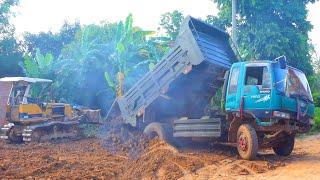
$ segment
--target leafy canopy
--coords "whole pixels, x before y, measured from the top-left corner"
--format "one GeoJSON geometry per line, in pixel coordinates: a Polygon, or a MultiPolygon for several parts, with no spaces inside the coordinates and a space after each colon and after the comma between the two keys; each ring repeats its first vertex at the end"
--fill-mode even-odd
{"type": "Polygon", "coordinates": [[[175,11],[164,13],[166,14],[161,15],[161,17],[160,26],[166,31],[167,35],[170,39],[170,40],[174,40],[178,34],[179,32],[180,26],[184,18],[183,14],[177,10],[173,10],[175,11]]]}
{"type": "MultiPolygon", "coordinates": [[[[271,0],[267,1],[261,0],[238,0],[238,40],[237,40],[240,52],[243,58],[250,60],[253,59],[272,59],[282,55],[286,55],[288,60],[289,64],[302,70],[308,75],[313,73],[311,62],[310,50],[312,46],[308,42],[308,32],[312,29],[312,25],[307,20],[307,13],[306,4],[315,2],[315,0],[294,0],[290,1],[284,0],[271,0]]],[[[218,24],[224,28],[231,27],[231,0],[212,0],[218,4],[219,12],[218,16],[221,19],[218,24]]]]}
{"type": "Polygon", "coordinates": [[[14,15],[10,12],[11,8],[12,7],[17,5],[19,1],[17,0],[3,0],[5,1],[0,1],[0,77],[9,76],[18,76],[23,74],[22,65],[22,61],[23,57],[21,49],[18,42],[17,41],[14,36],[15,28],[9,22],[9,18],[13,16],[14,15]]]}
{"type": "Polygon", "coordinates": [[[58,33],[52,33],[51,31],[47,32],[42,32],[38,34],[34,34],[28,33],[24,34],[24,43],[27,48],[27,52],[31,54],[33,57],[36,55],[36,51],[38,50],[43,54],[49,53],[53,55],[56,58],[58,58],[64,45],[68,44],[72,41],[74,40],[76,32],[80,29],[80,25],[78,21],[74,23],[64,23],[64,24],[58,33]]]}

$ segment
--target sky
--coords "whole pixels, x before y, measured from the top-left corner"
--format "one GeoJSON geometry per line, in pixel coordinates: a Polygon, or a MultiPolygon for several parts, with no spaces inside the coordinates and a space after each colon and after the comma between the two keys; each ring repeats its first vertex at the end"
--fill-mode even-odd
{"type": "MultiPolygon", "coordinates": [[[[216,15],[218,12],[216,5],[210,0],[20,0],[20,5],[12,9],[16,13],[15,17],[10,20],[16,26],[16,32],[18,36],[25,32],[37,33],[43,31],[50,31],[57,32],[65,21],[71,22],[78,21],[82,24],[98,23],[105,20],[111,22],[115,22],[119,20],[124,20],[127,15],[131,12],[134,18],[134,24],[148,30],[156,30],[159,26],[160,18],[161,14],[178,9],[186,15],[191,15],[195,17],[200,17],[204,18],[208,15],[216,15]]],[[[314,27],[312,31],[309,35],[312,42],[315,46],[317,52],[320,56],[320,1],[316,3],[308,5],[309,14],[308,15],[308,19],[314,27]]]]}
{"type": "Polygon", "coordinates": [[[108,20],[110,22],[114,22],[120,20],[124,20],[129,13],[132,13],[134,18],[134,24],[141,27],[151,30],[156,30],[159,25],[160,19],[160,15],[166,12],[172,11],[177,9],[181,11],[185,14],[189,14],[198,17],[205,17],[209,14],[217,15],[217,9],[215,4],[209,0],[20,0],[20,6],[14,9],[16,16],[12,21],[16,26],[17,32],[20,33],[24,31],[35,32],[51,30],[55,31],[59,29],[65,20],[71,21],[79,20],[81,24],[99,23],[104,20],[108,20]]]}

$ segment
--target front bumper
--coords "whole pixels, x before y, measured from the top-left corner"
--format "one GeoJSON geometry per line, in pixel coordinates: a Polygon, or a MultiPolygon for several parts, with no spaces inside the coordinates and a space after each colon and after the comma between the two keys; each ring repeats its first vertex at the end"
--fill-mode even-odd
{"type": "Polygon", "coordinates": [[[273,120],[267,123],[269,123],[268,126],[261,126],[257,127],[258,131],[271,132],[283,131],[289,133],[304,133],[309,132],[312,126],[309,122],[308,120],[308,123],[302,123],[298,121],[290,119],[271,119],[273,120]]]}

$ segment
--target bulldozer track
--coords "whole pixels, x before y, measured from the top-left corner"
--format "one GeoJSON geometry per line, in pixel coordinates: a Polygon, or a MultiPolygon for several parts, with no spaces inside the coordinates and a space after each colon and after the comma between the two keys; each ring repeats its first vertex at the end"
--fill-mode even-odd
{"type": "Polygon", "coordinates": [[[74,138],[78,136],[79,134],[79,130],[77,125],[73,124],[68,125],[62,124],[57,124],[53,125],[45,126],[38,127],[34,129],[30,130],[26,129],[23,135],[23,137],[24,141],[31,142],[44,142],[52,140],[64,139],[65,138],[74,138]]]}

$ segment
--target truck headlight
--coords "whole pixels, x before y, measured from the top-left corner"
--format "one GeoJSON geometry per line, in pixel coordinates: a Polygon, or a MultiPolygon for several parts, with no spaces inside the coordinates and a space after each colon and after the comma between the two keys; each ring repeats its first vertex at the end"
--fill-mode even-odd
{"type": "Polygon", "coordinates": [[[279,111],[273,111],[273,116],[275,117],[287,119],[290,119],[290,114],[288,113],[283,112],[279,111]]]}

